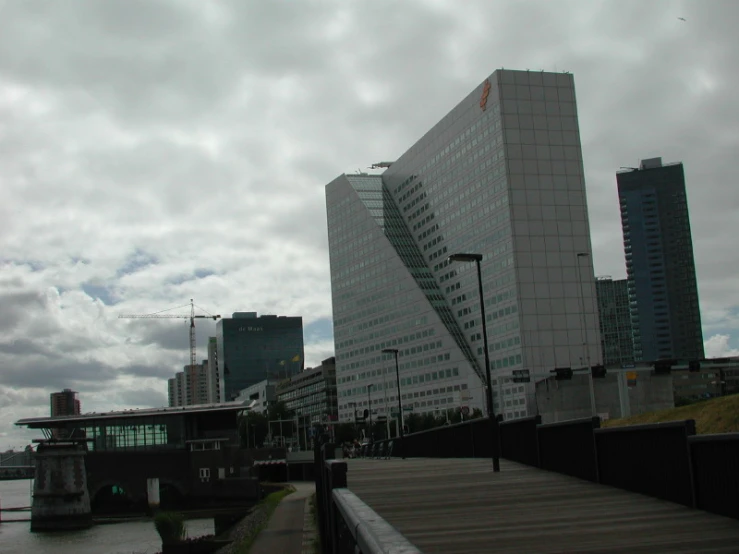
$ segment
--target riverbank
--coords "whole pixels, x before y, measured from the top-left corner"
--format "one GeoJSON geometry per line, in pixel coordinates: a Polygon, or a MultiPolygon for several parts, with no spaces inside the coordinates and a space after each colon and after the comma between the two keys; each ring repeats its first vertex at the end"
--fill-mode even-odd
{"type": "Polygon", "coordinates": [[[296,490],[292,485],[285,485],[279,490],[271,493],[253,508],[251,512],[229,530],[226,535],[219,538],[232,541],[230,544],[218,550],[215,554],[238,554],[247,553],[259,533],[267,526],[272,515],[282,499],[296,490]]]}

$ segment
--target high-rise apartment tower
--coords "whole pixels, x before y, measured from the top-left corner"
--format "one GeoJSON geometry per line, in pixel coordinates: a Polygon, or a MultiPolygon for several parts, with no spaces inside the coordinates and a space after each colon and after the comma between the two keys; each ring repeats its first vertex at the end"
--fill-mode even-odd
{"type": "Polygon", "coordinates": [[[81,407],[79,399],[77,397],[77,392],[70,389],[63,389],[62,391],[53,393],[50,394],[50,409],[51,417],[74,415],[79,415],[81,411],[81,407]]]}
{"type": "Polygon", "coordinates": [[[682,163],[662,164],[661,157],[643,160],[638,168],[626,169],[617,173],[617,178],[634,340],[635,359],[648,362],[661,359],[695,360],[704,358],[704,350],[695,266],[683,168],[682,163]]]}
{"type": "Polygon", "coordinates": [[[601,353],[584,177],[572,74],[499,70],[488,77],[381,175],[349,174],[338,176],[326,189],[339,412],[341,420],[352,421],[355,407],[382,407],[386,389],[391,402],[396,398],[394,359],[380,352],[386,348],[398,349],[403,404],[416,412],[435,413],[465,404],[484,409],[485,370],[476,264],[451,262],[447,258],[454,253],[482,254],[481,270],[495,410],[510,419],[534,413],[530,384],[511,383],[512,370],[529,370],[532,381],[558,367],[578,367],[601,362],[601,353]]]}

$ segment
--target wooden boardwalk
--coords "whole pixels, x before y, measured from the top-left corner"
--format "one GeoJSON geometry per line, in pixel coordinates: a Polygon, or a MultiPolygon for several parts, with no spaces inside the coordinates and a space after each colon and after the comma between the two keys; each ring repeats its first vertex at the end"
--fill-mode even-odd
{"type": "Polygon", "coordinates": [[[492,461],[479,459],[443,459],[371,460],[348,460],[348,488],[426,554],[439,553],[678,553],[716,552],[739,553],[739,521],[688,508],[668,502],[502,460],[500,473],[492,473],[492,461]]]}

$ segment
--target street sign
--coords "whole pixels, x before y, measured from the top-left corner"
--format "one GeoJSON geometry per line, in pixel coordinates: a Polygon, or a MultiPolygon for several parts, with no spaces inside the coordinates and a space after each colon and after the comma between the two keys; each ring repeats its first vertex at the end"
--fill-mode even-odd
{"type": "Polygon", "coordinates": [[[530,382],[530,374],[529,370],[512,370],[512,381],[515,383],[525,383],[530,382]]]}
{"type": "Polygon", "coordinates": [[[636,372],[627,372],[626,375],[627,381],[627,385],[630,387],[635,387],[637,384],[638,373],[636,372]]]}

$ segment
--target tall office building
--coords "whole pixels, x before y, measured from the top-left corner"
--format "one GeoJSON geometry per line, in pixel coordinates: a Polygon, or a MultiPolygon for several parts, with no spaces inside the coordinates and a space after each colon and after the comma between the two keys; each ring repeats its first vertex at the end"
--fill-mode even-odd
{"type": "Polygon", "coordinates": [[[81,407],[80,402],[77,396],[78,393],[69,389],[64,389],[60,392],[50,393],[50,409],[51,417],[74,415],[79,415],[81,412],[81,407]]]}
{"type": "Polygon", "coordinates": [[[208,358],[207,362],[208,366],[207,373],[208,403],[219,403],[224,401],[223,388],[223,376],[219,371],[217,349],[217,337],[209,337],[208,348],[208,358]]]}
{"type": "Polygon", "coordinates": [[[240,391],[265,379],[282,376],[287,377],[300,371],[303,366],[304,356],[302,317],[291,317],[271,315],[257,316],[257,312],[235,312],[232,318],[221,318],[217,324],[217,362],[223,385],[224,395],[221,401],[228,401],[237,397],[240,391]]]}
{"type": "Polygon", "coordinates": [[[599,277],[596,281],[596,293],[598,302],[603,360],[604,365],[619,365],[630,364],[634,362],[633,336],[631,320],[627,279],[614,280],[609,277],[599,277]]]}
{"type": "Polygon", "coordinates": [[[476,264],[449,262],[449,254],[464,252],[482,254],[482,281],[496,412],[513,419],[535,411],[529,403],[531,384],[511,384],[511,371],[528,369],[533,380],[557,367],[578,367],[601,362],[600,342],[584,178],[572,74],[501,70],[494,72],[394,163],[381,175],[340,175],[326,189],[339,412],[341,420],[352,420],[354,407],[382,406],[386,389],[392,401],[396,399],[394,360],[380,350],[398,348],[403,405],[428,414],[463,404],[484,409],[484,356],[476,264]]]}
{"type": "Polygon", "coordinates": [[[686,194],[683,163],[662,164],[662,158],[643,159],[639,167],[617,172],[617,181],[621,215],[636,360],[648,362],[659,359],[691,360],[704,358],[704,350],[692,240],[686,194]]]}

